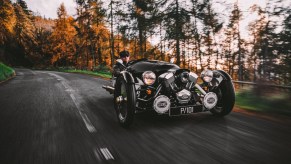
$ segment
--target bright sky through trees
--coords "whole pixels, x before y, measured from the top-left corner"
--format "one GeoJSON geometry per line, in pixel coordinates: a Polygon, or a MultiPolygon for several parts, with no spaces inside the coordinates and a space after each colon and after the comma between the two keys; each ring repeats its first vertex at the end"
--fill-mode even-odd
{"type": "MultiPolygon", "coordinates": [[[[60,5],[63,2],[67,10],[68,14],[74,16],[76,13],[76,3],[72,0],[26,0],[27,4],[30,10],[34,12],[38,13],[42,16],[44,16],[47,18],[53,18],[53,19],[57,18],[57,9],[60,5]]],[[[244,19],[241,23],[241,29],[243,37],[247,37],[247,32],[246,28],[248,24],[251,20],[254,20],[256,16],[249,13],[248,11],[249,7],[253,5],[253,4],[257,4],[261,6],[262,7],[264,7],[267,0],[238,0],[239,4],[240,9],[243,11],[244,19]]],[[[223,13],[225,9],[225,6],[218,5],[215,8],[219,13],[223,13]]],[[[228,0],[227,3],[233,3],[237,1],[237,0],[228,0]]],[[[217,2],[224,2],[221,0],[214,0],[217,2]]],[[[229,17],[227,16],[224,18],[226,19],[229,17]]]]}
{"type": "MultiPolygon", "coordinates": [[[[76,5],[74,1],[74,0],[30,0],[26,0],[28,6],[32,11],[40,13],[41,16],[44,16],[48,18],[57,18],[57,9],[60,5],[63,2],[67,10],[69,15],[73,15],[76,13],[75,9],[76,5]]],[[[266,0],[239,0],[239,7],[244,11],[248,10],[249,7],[254,4],[257,4],[263,7],[265,6],[266,0]]],[[[226,1],[229,3],[233,3],[237,0],[230,0],[226,1]]],[[[223,1],[221,0],[215,0],[218,2],[223,1]]],[[[216,9],[219,11],[219,10],[217,7],[216,9]]]]}

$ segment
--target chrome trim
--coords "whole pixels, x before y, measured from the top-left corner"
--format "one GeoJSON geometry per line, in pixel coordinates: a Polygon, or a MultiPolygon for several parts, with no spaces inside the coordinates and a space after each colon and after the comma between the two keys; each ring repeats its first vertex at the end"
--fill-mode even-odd
{"type": "Polygon", "coordinates": [[[204,95],[208,94],[201,88],[199,84],[198,85],[196,82],[195,87],[204,95]]]}

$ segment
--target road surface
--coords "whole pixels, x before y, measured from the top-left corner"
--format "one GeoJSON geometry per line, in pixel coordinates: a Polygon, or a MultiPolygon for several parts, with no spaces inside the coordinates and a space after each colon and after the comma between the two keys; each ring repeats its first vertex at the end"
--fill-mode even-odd
{"type": "Polygon", "coordinates": [[[276,122],[240,113],[233,112],[224,118],[217,118],[208,113],[193,114],[188,116],[174,117],[160,116],[150,113],[136,114],[133,126],[129,129],[124,129],[118,124],[112,102],[113,97],[100,87],[109,82],[103,79],[85,75],[45,71],[35,71],[27,69],[16,69],[16,77],[0,85],[0,164],[92,164],[101,163],[148,164],[155,163],[159,164],[166,163],[180,164],[204,163],[208,164],[215,163],[243,163],[291,163],[291,124],[276,122]]]}

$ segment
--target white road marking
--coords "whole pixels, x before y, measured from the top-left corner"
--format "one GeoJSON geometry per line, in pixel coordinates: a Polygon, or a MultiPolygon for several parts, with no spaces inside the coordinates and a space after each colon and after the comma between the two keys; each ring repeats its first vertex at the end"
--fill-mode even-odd
{"type": "MultiPolygon", "coordinates": [[[[75,90],[72,89],[72,87],[70,87],[64,78],[58,75],[52,73],[48,73],[52,76],[57,78],[57,80],[61,82],[61,83],[64,87],[66,92],[68,92],[82,119],[85,124],[85,125],[89,132],[94,133],[92,132],[96,132],[96,128],[93,125],[88,117],[83,111],[81,104],[82,100],[81,96],[77,94],[75,90]]],[[[109,148],[100,148],[100,152],[99,149],[95,149],[93,150],[96,157],[99,161],[102,161],[101,154],[105,157],[106,160],[114,160],[114,158],[113,156],[108,149],[109,148]]]]}
{"type": "Polygon", "coordinates": [[[85,124],[87,129],[88,129],[88,131],[92,133],[95,132],[96,132],[96,130],[94,126],[92,124],[87,115],[83,113],[80,111],[79,112],[85,124]]]}
{"type": "Polygon", "coordinates": [[[73,101],[73,102],[78,110],[79,113],[82,119],[85,124],[85,125],[89,132],[94,133],[92,132],[96,132],[96,130],[92,123],[91,122],[88,117],[84,112],[83,114],[83,111],[81,107],[81,102],[78,100],[74,94],[74,93],[78,96],[77,97],[81,97],[76,94],[78,93],[75,93],[75,89],[74,91],[65,81],[65,79],[58,75],[52,73],[48,73],[52,76],[56,77],[58,81],[61,81],[61,83],[64,87],[66,92],[68,92],[70,96],[73,101]]]}
{"type": "Polygon", "coordinates": [[[64,91],[69,92],[74,92],[76,90],[67,89],[64,91]]]}
{"type": "Polygon", "coordinates": [[[62,85],[67,89],[72,89],[73,90],[65,81],[61,81],[62,85]]]}
{"type": "Polygon", "coordinates": [[[102,160],[98,152],[98,149],[94,149],[93,152],[94,150],[94,154],[99,161],[103,161],[102,160]]]}
{"type": "Polygon", "coordinates": [[[107,148],[102,148],[100,149],[102,153],[106,160],[110,160],[110,159],[114,160],[114,158],[110,152],[107,148]]]}
{"type": "Polygon", "coordinates": [[[71,97],[75,105],[75,107],[76,105],[78,109],[78,106],[76,102],[76,99],[73,93],[70,93],[70,97],[71,97]]]}

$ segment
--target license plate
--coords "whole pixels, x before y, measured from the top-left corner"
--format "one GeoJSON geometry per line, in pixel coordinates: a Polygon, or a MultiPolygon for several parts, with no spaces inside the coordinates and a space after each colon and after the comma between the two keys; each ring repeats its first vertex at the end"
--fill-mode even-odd
{"type": "Polygon", "coordinates": [[[183,115],[193,113],[195,112],[194,107],[195,106],[183,106],[185,107],[181,107],[171,108],[169,114],[170,116],[179,115],[183,115]]]}
{"type": "Polygon", "coordinates": [[[188,107],[181,107],[180,109],[180,113],[183,114],[189,114],[194,112],[194,107],[190,106],[188,107]]]}

